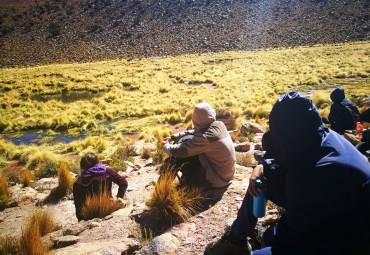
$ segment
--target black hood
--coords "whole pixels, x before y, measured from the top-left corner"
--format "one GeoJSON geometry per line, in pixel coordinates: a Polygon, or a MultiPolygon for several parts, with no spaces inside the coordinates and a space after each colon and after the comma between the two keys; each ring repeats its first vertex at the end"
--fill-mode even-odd
{"type": "Polygon", "coordinates": [[[331,93],[330,97],[332,101],[332,102],[337,103],[338,103],[345,99],[345,93],[343,88],[337,88],[331,93]]]}
{"type": "Polygon", "coordinates": [[[321,118],[316,108],[310,99],[303,96],[296,92],[290,92],[280,97],[278,101],[275,104],[270,114],[269,121],[271,136],[274,144],[278,146],[295,145],[299,145],[307,140],[308,142],[322,133],[324,129],[321,118]]]}

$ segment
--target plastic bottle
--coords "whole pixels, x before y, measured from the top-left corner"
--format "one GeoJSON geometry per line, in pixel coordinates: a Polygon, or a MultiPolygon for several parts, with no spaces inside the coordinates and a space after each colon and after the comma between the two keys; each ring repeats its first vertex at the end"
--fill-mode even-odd
{"type": "Polygon", "coordinates": [[[255,182],[258,194],[258,196],[253,197],[253,214],[256,218],[260,218],[264,216],[265,216],[266,199],[265,194],[263,180],[261,179],[257,179],[255,182]]]}
{"type": "Polygon", "coordinates": [[[364,129],[362,124],[360,123],[362,122],[357,122],[356,125],[357,138],[360,142],[362,140],[362,136],[363,130],[364,129]]]}

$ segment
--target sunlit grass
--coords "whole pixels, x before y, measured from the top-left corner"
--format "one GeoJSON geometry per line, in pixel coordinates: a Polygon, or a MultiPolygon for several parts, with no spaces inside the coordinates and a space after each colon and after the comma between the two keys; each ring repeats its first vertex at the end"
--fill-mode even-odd
{"type": "Polygon", "coordinates": [[[34,255],[45,255],[49,253],[49,248],[42,242],[41,237],[47,234],[56,230],[57,226],[54,221],[53,217],[51,216],[49,212],[45,211],[38,210],[33,212],[31,216],[27,219],[25,224],[22,228],[22,231],[19,242],[19,248],[20,254],[25,255],[25,254],[34,255]]]}
{"type": "MultiPolygon", "coordinates": [[[[6,68],[0,70],[0,128],[6,132],[25,129],[50,129],[62,131],[74,128],[81,130],[100,130],[102,123],[121,118],[146,118],[152,124],[152,116],[168,116],[163,118],[159,117],[157,124],[163,123],[178,124],[189,126],[188,110],[201,100],[206,100],[218,110],[225,109],[239,109],[241,114],[253,117],[266,118],[270,109],[277,96],[290,89],[296,89],[308,92],[317,89],[324,89],[328,87],[328,82],[345,85],[348,80],[348,95],[356,100],[359,95],[369,94],[369,60],[370,42],[365,42],[331,45],[321,45],[310,47],[302,47],[236,52],[229,52],[171,57],[125,60],[117,60],[89,63],[50,65],[26,68],[6,68]],[[364,81],[354,86],[353,80],[364,81]],[[214,84],[211,88],[201,84],[214,84]]],[[[123,126],[129,130],[131,120],[127,120],[123,126]]],[[[148,123],[138,128],[146,127],[148,123]]]]}
{"type": "Polygon", "coordinates": [[[169,222],[184,221],[191,217],[201,205],[202,198],[201,194],[201,190],[197,188],[193,188],[179,187],[174,180],[175,180],[175,176],[171,170],[164,172],[160,177],[155,185],[154,190],[146,204],[152,211],[158,213],[162,216],[165,221],[169,222]]]}
{"type": "Polygon", "coordinates": [[[108,215],[122,207],[122,204],[112,199],[112,197],[106,192],[101,192],[101,193],[93,195],[87,197],[83,206],[81,210],[81,214],[84,220],[87,220],[95,218],[103,218],[108,215]]]}

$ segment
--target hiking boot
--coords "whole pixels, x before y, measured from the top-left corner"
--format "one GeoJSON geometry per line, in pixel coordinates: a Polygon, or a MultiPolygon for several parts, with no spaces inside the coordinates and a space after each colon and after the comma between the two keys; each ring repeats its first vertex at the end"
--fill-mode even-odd
{"type": "Polygon", "coordinates": [[[251,249],[247,241],[245,245],[243,245],[240,243],[236,243],[231,240],[228,236],[223,236],[222,238],[218,240],[214,240],[210,243],[207,245],[205,250],[204,255],[250,255],[251,253],[251,249]]]}

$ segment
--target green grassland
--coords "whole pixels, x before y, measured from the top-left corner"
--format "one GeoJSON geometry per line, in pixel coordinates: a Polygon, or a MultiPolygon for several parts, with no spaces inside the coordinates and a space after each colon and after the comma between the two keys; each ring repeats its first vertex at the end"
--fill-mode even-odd
{"type": "MultiPolygon", "coordinates": [[[[237,125],[251,118],[264,125],[273,104],[280,95],[288,90],[295,89],[311,95],[323,115],[327,114],[330,106],[329,93],[337,85],[345,86],[348,96],[361,107],[361,99],[370,94],[370,41],[336,45],[319,45],[311,47],[302,47],[241,52],[229,52],[161,58],[114,60],[101,62],[51,65],[31,67],[0,69],[0,138],[4,138],[11,134],[43,131],[47,133],[39,145],[16,145],[0,139],[0,173],[10,180],[18,181],[20,173],[30,170],[34,179],[56,175],[60,167],[68,164],[71,170],[78,171],[79,156],[88,151],[97,153],[101,159],[111,159],[111,165],[119,169],[125,169],[126,163],[135,153],[133,142],[121,133],[134,134],[134,139],[142,139],[147,142],[157,142],[157,148],[145,149],[142,154],[152,158],[156,162],[163,160],[164,153],[161,149],[161,139],[177,129],[191,126],[191,112],[193,105],[202,100],[208,101],[219,111],[227,110],[234,115],[237,125]],[[48,139],[57,133],[78,135],[82,132],[88,137],[68,144],[60,143],[48,143],[48,139]]],[[[242,141],[249,137],[238,137],[238,131],[232,138],[242,141]]]]}
{"type": "Polygon", "coordinates": [[[370,94],[370,42],[361,42],[335,45],[323,45],[282,49],[272,49],[242,52],[231,52],[173,57],[108,61],[76,64],[63,64],[21,68],[0,69],[0,130],[7,132],[34,129],[50,129],[55,131],[76,130],[88,130],[92,131],[101,129],[103,123],[115,120],[114,127],[122,131],[139,131],[146,127],[170,122],[174,123],[181,122],[188,110],[200,100],[206,100],[219,109],[230,109],[250,118],[267,117],[271,106],[279,95],[291,88],[306,92],[320,89],[324,90],[335,84],[348,85],[348,93],[355,99],[370,94]]]}

